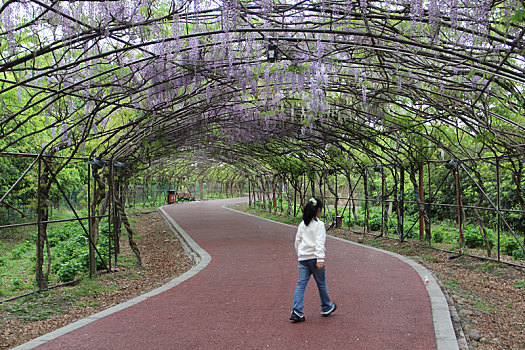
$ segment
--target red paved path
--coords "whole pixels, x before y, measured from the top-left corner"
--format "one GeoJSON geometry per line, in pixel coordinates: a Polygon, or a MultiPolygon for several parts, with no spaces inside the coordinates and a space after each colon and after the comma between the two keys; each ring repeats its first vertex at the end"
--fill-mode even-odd
{"type": "Polygon", "coordinates": [[[212,257],[211,263],[200,273],[172,289],[44,344],[40,349],[292,349],[436,349],[429,297],[419,275],[405,263],[389,255],[329,238],[327,242],[327,283],[332,300],[338,304],[338,310],[329,318],[321,318],[318,294],[313,279],[309,282],[305,298],[306,323],[292,324],[288,322],[297,276],[297,265],[293,247],[294,228],[234,212],[221,207],[232,200],[224,200],[173,205],[164,208],[212,257]]]}

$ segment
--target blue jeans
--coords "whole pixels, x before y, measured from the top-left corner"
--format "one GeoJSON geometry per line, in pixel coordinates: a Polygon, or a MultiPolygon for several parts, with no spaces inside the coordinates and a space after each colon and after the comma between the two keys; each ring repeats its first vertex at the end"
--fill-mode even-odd
{"type": "Polygon", "coordinates": [[[321,307],[323,312],[326,312],[330,310],[333,304],[330,300],[326,284],[325,275],[325,268],[317,269],[316,265],[317,261],[316,259],[311,259],[298,262],[299,276],[298,282],[294,296],[294,304],[293,311],[303,317],[304,297],[305,289],[312,274],[317,284],[321,302],[321,307]]]}

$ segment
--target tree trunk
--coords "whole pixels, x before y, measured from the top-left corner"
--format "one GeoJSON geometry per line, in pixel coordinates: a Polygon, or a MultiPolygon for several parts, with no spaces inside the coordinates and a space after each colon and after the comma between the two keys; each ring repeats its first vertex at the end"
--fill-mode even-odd
{"type": "MultiPolygon", "coordinates": [[[[328,188],[328,191],[333,195],[335,199],[334,204],[334,210],[336,218],[338,214],[338,209],[337,205],[338,199],[339,201],[337,190],[337,174],[335,174],[336,179],[335,182],[335,190],[331,185],[328,176],[328,174],[325,183],[328,188]]],[[[335,221],[335,216],[334,219],[335,221]]]]}
{"type": "Polygon", "coordinates": [[[398,229],[400,237],[401,242],[403,242],[405,237],[404,236],[404,193],[405,171],[403,167],[400,167],[399,193],[399,199],[396,206],[398,221],[398,229]]]}
{"type": "Polygon", "coordinates": [[[140,252],[136,243],[133,238],[133,231],[129,222],[126,214],[122,205],[121,199],[119,198],[115,198],[115,202],[116,208],[120,215],[123,224],[126,229],[127,232],[129,245],[136,257],[137,263],[140,266],[142,266],[141,257],[140,252]]]}
{"type": "Polygon", "coordinates": [[[420,178],[421,186],[418,184],[418,180],[416,178],[416,172],[419,172],[420,177],[422,173],[422,166],[418,165],[417,167],[412,167],[409,172],[410,181],[411,181],[414,187],[414,191],[416,194],[416,200],[418,207],[420,218],[420,233],[419,240],[423,242],[425,239],[425,233],[428,241],[430,237],[430,222],[426,210],[424,203],[424,198],[421,193],[424,193],[422,186],[423,183],[420,178]]]}
{"type": "MultiPolygon", "coordinates": [[[[90,234],[91,240],[95,246],[98,244],[99,236],[99,229],[101,218],[94,218],[98,215],[104,215],[105,211],[106,211],[109,199],[109,194],[106,190],[106,185],[103,179],[105,176],[107,180],[107,172],[101,174],[97,171],[93,169],[93,176],[95,185],[93,198],[91,203],[92,207],[91,212],[93,216],[91,219],[91,230],[90,234]]],[[[97,270],[96,257],[96,252],[93,246],[90,243],[89,247],[90,261],[90,270],[92,274],[96,274],[97,270]]]]}
{"type": "Polygon", "coordinates": [[[365,223],[364,228],[365,228],[364,233],[368,233],[371,232],[370,223],[369,221],[370,217],[370,210],[368,198],[369,198],[368,187],[368,177],[367,170],[363,168],[363,179],[364,183],[363,185],[365,201],[365,206],[364,219],[365,223]]]}
{"type": "MultiPolygon", "coordinates": [[[[353,187],[349,171],[347,169],[346,174],[346,175],[349,187],[349,199],[351,203],[351,211],[354,219],[353,224],[354,226],[357,225],[358,219],[356,211],[355,201],[353,197],[355,189],[357,187],[358,181],[353,187]]],[[[348,227],[352,227],[352,222],[349,217],[348,227]]]]}
{"type": "MultiPolygon", "coordinates": [[[[487,256],[491,258],[491,251],[492,247],[489,239],[487,230],[483,219],[481,214],[477,208],[474,208],[474,212],[479,224],[480,233],[485,243],[485,247],[487,251],[487,256]]],[[[483,197],[484,199],[484,194],[486,191],[482,180],[481,175],[473,164],[473,171],[478,183],[476,187],[478,194],[478,200],[475,202],[474,207],[478,207],[482,202],[483,197]]]]}
{"type": "MultiPolygon", "coordinates": [[[[525,210],[525,199],[523,195],[522,179],[523,175],[523,163],[521,159],[517,159],[518,163],[517,168],[513,160],[512,163],[514,169],[512,169],[512,178],[514,183],[516,187],[516,194],[521,207],[521,210],[525,210]]],[[[524,237],[523,245],[525,246],[525,239],[524,237]]],[[[522,221],[523,219],[523,214],[521,219],[522,221]]]]}
{"type": "Polygon", "coordinates": [[[39,173],[38,194],[37,192],[38,200],[37,212],[38,230],[36,248],[36,256],[35,273],[39,290],[43,290],[47,288],[49,275],[51,266],[51,258],[49,244],[47,234],[47,223],[45,223],[49,217],[48,202],[49,204],[49,194],[51,181],[48,166],[44,161],[44,168],[41,172],[41,165],[42,161],[39,160],[39,173]],[[47,246],[47,272],[43,272],[44,258],[44,250],[47,246]]]}
{"type": "Polygon", "coordinates": [[[389,214],[387,211],[386,204],[387,196],[386,179],[384,175],[384,171],[385,170],[381,169],[382,187],[381,201],[382,205],[382,222],[381,235],[382,235],[388,236],[388,220],[389,214]]]}
{"type": "Polygon", "coordinates": [[[460,248],[460,252],[462,252],[465,245],[464,237],[463,233],[462,214],[462,204],[460,187],[459,178],[459,172],[457,166],[454,170],[455,181],[456,195],[457,206],[458,218],[458,228],[459,232],[460,248]]]}
{"type": "Polygon", "coordinates": [[[273,177],[272,182],[272,204],[274,213],[277,213],[277,206],[276,189],[276,179],[277,178],[273,177]]]}

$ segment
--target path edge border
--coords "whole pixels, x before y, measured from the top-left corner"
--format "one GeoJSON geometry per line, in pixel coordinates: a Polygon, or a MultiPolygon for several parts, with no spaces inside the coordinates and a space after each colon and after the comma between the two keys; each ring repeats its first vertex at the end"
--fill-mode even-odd
{"type": "Polygon", "coordinates": [[[211,256],[191,238],[191,236],[171,217],[167,213],[162,206],[158,210],[164,217],[171,231],[180,241],[187,255],[194,261],[195,265],[189,270],[173,279],[160,287],[99,312],[53,331],[38,337],[11,349],[12,350],[24,350],[33,349],[59,337],[85,326],[93,322],[146,300],[150,298],[166,291],[178,285],[194,276],[204,269],[212,260],[211,256]]]}
{"type": "MultiPolygon", "coordinates": [[[[327,235],[327,237],[358,246],[381,252],[392,256],[406,263],[418,273],[422,281],[425,286],[430,299],[431,305],[433,323],[436,342],[437,350],[460,350],[459,345],[452,321],[452,317],[448,302],[437,280],[429,270],[415,261],[402,255],[392,252],[374,247],[368,246],[338,237],[327,235]],[[428,277],[428,283],[425,281],[428,277]]],[[[260,219],[265,220],[295,228],[295,226],[240,211],[229,207],[229,204],[224,206],[224,208],[246,215],[256,217],[260,219]]]]}

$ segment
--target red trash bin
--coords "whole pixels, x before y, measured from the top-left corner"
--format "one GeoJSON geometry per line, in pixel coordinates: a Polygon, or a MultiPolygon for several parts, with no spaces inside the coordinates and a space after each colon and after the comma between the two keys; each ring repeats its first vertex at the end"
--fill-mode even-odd
{"type": "Polygon", "coordinates": [[[167,198],[167,202],[168,204],[172,204],[176,202],[176,194],[174,190],[168,190],[167,198]]]}

